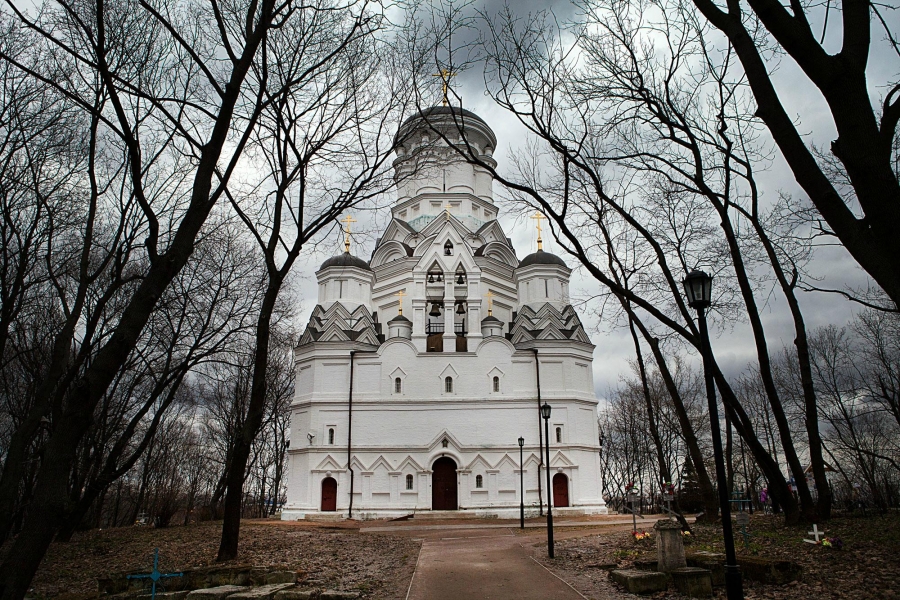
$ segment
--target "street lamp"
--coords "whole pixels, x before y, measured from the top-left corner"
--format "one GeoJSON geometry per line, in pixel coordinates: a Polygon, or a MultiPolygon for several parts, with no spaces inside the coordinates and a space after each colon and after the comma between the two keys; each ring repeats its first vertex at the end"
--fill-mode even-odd
{"type": "Polygon", "coordinates": [[[520,528],[524,530],[524,488],[523,465],[523,455],[524,437],[518,437],[518,444],[520,448],[520,528]]]}
{"type": "Polygon", "coordinates": [[[706,389],[716,470],[717,485],[721,512],[726,557],[725,572],[726,591],[728,600],[740,600],[744,599],[740,569],[737,564],[732,527],[726,475],[713,377],[711,368],[710,345],[705,311],[711,305],[711,295],[712,277],[703,271],[694,270],[685,277],[683,284],[689,305],[697,311],[706,389]]]}
{"type": "Polygon", "coordinates": [[[549,428],[549,420],[551,413],[551,408],[549,404],[545,402],[541,407],[541,414],[544,420],[544,429],[546,444],[546,475],[548,499],[547,514],[548,544],[548,554],[550,558],[554,558],[553,522],[552,519],[552,492],[550,476],[549,428]]]}

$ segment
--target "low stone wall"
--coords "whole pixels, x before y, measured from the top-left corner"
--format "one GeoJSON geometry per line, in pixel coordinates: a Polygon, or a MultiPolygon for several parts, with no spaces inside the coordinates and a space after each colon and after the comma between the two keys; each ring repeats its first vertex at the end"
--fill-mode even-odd
{"type": "MultiPolygon", "coordinates": [[[[168,591],[195,590],[230,585],[237,586],[259,586],[271,584],[295,583],[303,578],[303,572],[287,571],[276,571],[249,565],[227,566],[215,566],[184,570],[182,577],[171,577],[160,580],[158,585],[168,591]]],[[[98,592],[102,595],[113,595],[127,593],[139,593],[147,589],[150,583],[149,579],[129,579],[128,575],[145,574],[137,572],[113,574],[106,578],[98,579],[98,592]]]]}

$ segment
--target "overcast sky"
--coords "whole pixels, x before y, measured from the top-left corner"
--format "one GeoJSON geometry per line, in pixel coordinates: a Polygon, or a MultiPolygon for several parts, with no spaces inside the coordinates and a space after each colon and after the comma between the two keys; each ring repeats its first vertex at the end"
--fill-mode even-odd
{"type": "MultiPolygon", "coordinates": [[[[808,139],[824,147],[835,137],[830,115],[824,102],[800,70],[790,60],[783,60],[773,78],[789,113],[795,115],[808,139]]],[[[522,129],[512,117],[486,97],[481,71],[471,70],[459,74],[451,84],[462,99],[463,106],[479,115],[492,127],[499,139],[495,155],[502,173],[508,168],[509,152],[525,138],[522,129]]],[[[598,398],[605,399],[629,369],[627,362],[634,356],[630,334],[607,323],[597,323],[590,314],[582,311],[582,318],[596,347],[594,355],[594,380],[598,398]]],[[[845,250],[831,247],[818,249],[810,267],[811,273],[822,279],[817,283],[820,287],[836,289],[865,287],[869,280],[845,250]]],[[[714,352],[728,374],[736,375],[755,359],[755,350],[749,328],[742,322],[731,328],[724,328],[713,341],[714,352]]],[[[842,325],[850,319],[857,307],[836,294],[816,293],[801,293],[800,299],[808,329],[831,324],[842,325]]],[[[792,322],[785,303],[777,292],[768,299],[758,298],[761,306],[765,303],[763,319],[772,353],[793,342],[792,322]]],[[[782,192],[805,197],[784,162],[778,155],[768,170],[756,176],[765,194],[772,199],[782,192]]],[[[501,209],[499,221],[513,241],[519,259],[535,250],[533,223],[523,223],[501,209]]],[[[315,271],[324,257],[319,254],[309,257],[298,273],[299,296],[303,299],[301,322],[305,323],[316,299],[315,271]]],[[[896,77],[897,67],[896,56],[890,55],[883,46],[874,51],[870,61],[870,84],[876,86],[896,77]]],[[[516,1],[513,5],[522,16],[551,6],[560,20],[570,19],[576,14],[571,3],[560,1],[550,3],[534,0],[516,1]]],[[[572,277],[572,295],[586,297],[597,291],[597,284],[577,268],[572,277]]],[[[363,238],[352,252],[367,259],[374,245],[374,238],[363,238]]],[[[487,0],[479,5],[487,12],[494,12],[504,5],[500,0],[487,0]]],[[[336,253],[341,249],[339,232],[335,230],[326,246],[336,253]]],[[[839,45],[840,31],[829,26],[827,41],[839,45]]],[[[384,208],[376,218],[381,227],[385,224],[390,212],[384,208]]],[[[372,222],[372,215],[359,215],[364,225],[372,222]]],[[[873,99],[879,99],[882,91],[873,87],[873,99]]],[[[555,251],[551,240],[544,249],[555,251]]],[[[566,258],[570,266],[575,266],[572,258],[566,258]]],[[[499,184],[495,184],[495,196],[499,191],[499,184]]]]}

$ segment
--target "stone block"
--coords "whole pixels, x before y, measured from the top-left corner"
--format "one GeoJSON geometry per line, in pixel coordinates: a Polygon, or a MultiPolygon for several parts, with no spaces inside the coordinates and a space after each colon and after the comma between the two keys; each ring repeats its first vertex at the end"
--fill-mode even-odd
{"type": "Polygon", "coordinates": [[[319,595],[319,600],[351,600],[358,599],[361,595],[357,592],[333,590],[325,590],[319,595]]]}
{"type": "MultiPolygon", "coordinates": [[[[180,591],[157,592],[154,598],[161,600],[184,600],[190,591],[186,590],[178,590],[180,591]]],[[[147,593],[136,597],[140,600],[145,600],[151,598],[151,594],[147,593]]]]}
{"type": "Polygon", "coordinates": [[[686,556],[688,566],[706,569],[710,571],[712,584],[714,586],[720,587],[725,585],[724,567],[725,555],[718,553],[702,551],[701,552],[691,553],[686,556]]]}
{"type": "Polygon", "coordinates": [[[802,579],[802,567],[792,561],[767,559],[759,557],[739,556],[737,560],[744,578],[749,580],[767,584],[782,585],[802,579]]]}
{"type": "Polygon", "coordinates": [[[657,571],[657,567],[658,561],[654,559],[637,559],[633,561],[633,566],[637,569],[647,571],[657,571]]]}
{"type": "Polygon", "coordinates": [[[294,571],[274,571],[276,572],[271,572],[266,575],[265,580],[266,584],[295,583],[298,581],[298,573],[294,571]]]}
{"type": "Polygon", "coordinates": [[[281,583],[279,584],[272,584],[249,588],[243,591],[228,596],[229,600],[272,600],[276,593],[287,589],[293,586],[293,583],[281,583]]]}
{"type": "Polygon", "coordinates": [[[234,594],[247,590],[247,586],[227,585],[223,585],[214,587],[199,589],[192,591],[186,596],[186,600],[222,600],[234,594]]]}
{"type": "Polygon", "coordinates": [[[667,576],[663,573],[630,569],[622,569],[620,570],[613,570],[608,573],[611,580],[624,588],[627,592],[637,594],[649,594],[667,590],[668,580],[667,576]]]}
{"type": "Polygon", "coordinates": [[[712,596],[712,589],[711,574],[709,570],[695,567],[685,567],[683,568],[674,569],[668,573],[672,578],[675,588],[680,593],[692,597],[708,597],[712,596]]]}
{"type": "Polygon", "coordinates": [[[303,590],[296,588],[292,588],[284,590],[275,593],[274,600],[315,600],[319,598],[320,590],[316,589],[309,589],[303,590]]]}
{"type": "Polygon", "coordinates": [[[250,578],[251,567],[244,565],[221,567],[217,566],[186,570],[182,579],[184,581],[182,589],[198,590],[204,588],[210,588],[229,585],[245,586],[251,583],[250,578]]]}
{"type": "Polygon", "coordinates": [[[657,569],[662,572],[666,572],[687,566],[685,555],[681,525],[673,519],[659,519],[654,526],[657,533],[657,569]]]}

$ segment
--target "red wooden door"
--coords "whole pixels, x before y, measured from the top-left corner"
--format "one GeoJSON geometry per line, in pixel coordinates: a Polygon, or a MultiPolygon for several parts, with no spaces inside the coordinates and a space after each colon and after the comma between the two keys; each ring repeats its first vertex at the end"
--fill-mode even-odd
{"type": "Polygon", "coordinates": [[[454,460],[447,457],[443,457],[434,462],[432,472],[432,510],[458,510],[457,489],[457,475],[456,470],[457,466],[454,460]]]}
{"type": "Polygon", "coordinates": [[[569,507],[568,486],[568,479],[566,475],[558,472],[553,478],[553,501],[554,507],[569,507]]]}
{"type": "Polygon", "coordinates": [[[337,484],[336,480],[330,477],[328,477],[322,480],[321,509],[323,511],[332,512],[336,511],[337,484]]]}

